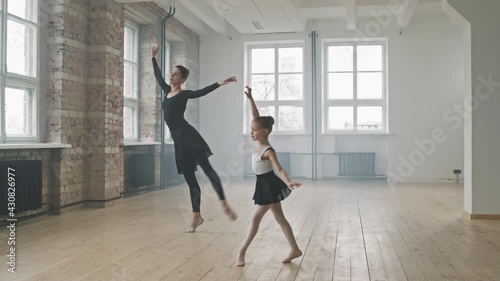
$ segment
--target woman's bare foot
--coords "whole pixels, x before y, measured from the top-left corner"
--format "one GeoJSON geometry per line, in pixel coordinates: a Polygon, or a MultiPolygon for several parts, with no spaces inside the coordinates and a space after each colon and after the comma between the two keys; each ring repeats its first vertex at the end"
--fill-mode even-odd
{"type": "Polygon", "coordinates": [[[196,215],[194,216],[192,221],[191,226],[187,231],[189,233],[193,233],[197,230],[195,229],[204,222],[203,217],[202,219],[201,215],[196,215]]]}
{"type": "Polygon", "coordinates": [[[289,263],[294,259],[298,257],[302,256],[302,250],[301,252],[298,248],[297,250],[295,250],[291,252],[290,252],[289,256],[282,261],[282,263],[289,263]]]}
{"type": "Polygon", "coordinates": [[[237,256],[236,265],[239,266],[244,266],[245,264],[245,253],[240,251],[239,251],[237,256]]]}
{"type": "Polygon", "coordinates": [[[223,209],[224,209],[224,213],[232,220],[233,220],[233,221],[237,219],[237,215],[233,209],[228,206],[224,206],[223,209]]]}

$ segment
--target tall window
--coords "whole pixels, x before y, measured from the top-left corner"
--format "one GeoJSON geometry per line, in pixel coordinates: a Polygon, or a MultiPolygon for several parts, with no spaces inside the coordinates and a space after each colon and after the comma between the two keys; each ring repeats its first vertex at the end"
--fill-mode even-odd
{"type": "Polygon", "coordinates": [[[124,111],[123,116],[124,122],[123,126],[124,132],[124,140],[139,140],[138,134],[139,128],[138,129],[139,107],[138,82],[138,27],[134,24],[132,22],[126,21],[124,31],[124,111]]]}
{"type": "Polygon", "coordinates": [[[387,132],[386,117],[387,100],[386,87],[385,42],[349,42],[347,43],[326,43],[325,48],[325,94],[324,101],[325,131],[336,132],[368,133],[373,132],[387,132]]]}
{"type": "Polygon", "coordinates": [[[37,43],[37,0],[0,0],[0,97],[0,136],[1,142],[38,141],[38,120],[37,116],[38,108],[38,77],[37,54],[38,50],[37,43]]]}
{"type": "MultiPolygon", "coordinates": [[[[255,46],[250,46],[248,50],[248,80],[253,90],[253,96],[261,116],[272,116],[275,120],[273,131],[280,132],[304,132],[304,87],[303,46],[295,44],[273,44],[275,45],[255,46]]],[[[251,112],[246,105],[247,120],[251,120],[251,112]]],[[[245,131],[248,131],[248,125],[245,125],[245,131]]]]}

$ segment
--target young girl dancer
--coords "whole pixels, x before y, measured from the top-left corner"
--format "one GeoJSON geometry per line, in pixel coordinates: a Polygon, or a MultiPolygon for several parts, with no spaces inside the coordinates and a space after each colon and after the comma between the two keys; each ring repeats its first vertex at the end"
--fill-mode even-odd
{"type": "Polygon", "coordinates": [[[195,232],[196,228],[204,222],[200,213],[201,191],[195,175],[197,165],[199,164],[211,182],[219,198],[225,213],[232,220],[236,220],[236,213],[229,207],[225,198],[221,180],[210,164],[208,158],[212,153],[209,146],[198,132],[184,118],[184,114],[188,99],[198,98],[211,92],[221,86],[236,81],[236,77],[231,77],[213,84],[197,91],[182,90],[181,85],[186,81],[190,71],[183,66],[178,65],[171,72],[169,76],[169,86],[164,80],[160,69],[155,58],[160,47],[152,47],[152,61],[156,80],[166,94],[162,106],[164,113],[164,119],[170,130],[172,138],[174,142],[176,163],[177,169],[179,174],[184,174],[184,177],[189,187],[192,206],[193,216],[192,222],[188,232],[195,232]]]}
{"type": "Polygon", "coordinates": [[[278,161],[275,153],[268,140],[268,137],[271,132],[274,121],[273,117],[269,116],[261,117],[256,106],[251,93],[251,89],[247,85],[245,93],[249,100],[251,107],[253,118],[251,125],[251,139],[258,142],[252,156],[252,166],[257,178],[253,199],[258,206],[251,223],[251,226],[244,243],[238,253],[236,264],[242,267],[245,263],[245,253],[255,236],[258,230],[261,220],[266,213],[270,208],[290,245],[291,249],[289,255],[281,262],[288,263],[303,254],[297,244],[291,227],[284,215],[282,209],[280,202],[286,198],[294,188],[299,187],[301,184],[290,180],[287,174],[282,168],[278,161]],[[284,181],[284,182],[273,173],[273,166],[284,181]]]}

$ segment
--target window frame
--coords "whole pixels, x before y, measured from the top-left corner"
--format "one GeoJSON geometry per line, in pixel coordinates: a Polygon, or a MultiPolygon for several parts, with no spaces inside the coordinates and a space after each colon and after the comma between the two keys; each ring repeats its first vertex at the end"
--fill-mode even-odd
{"type": "MultiPolygon", "coordinates": [[[[259,107],[264,107],[269,106],[274,107],[274,113],[275,123],[273,127],[273,134],[279,135],[298,134],[305,134],[307,129],[306,117],[307,107],[306,109],[305,72],[305,45],[303,41],[293,40],[295,41],[264,42],[252,43],[245,43],[246,47],[246,58],[245,62],[246,82],[247,85],[252,85],[252,75],[274,75],[274,81],[275,85],[274,90],[274,100],[255,100],[256,106],[259,107]],[[302,99],[294,100],[279,100],[279,76],[288,74],[302,74],[302,99]],[[302,48],[302,72],[279,72],[279,48],[302,48]],[[261,49],[263,48],[274,48],[274,55],[275,71],[272,73],[252,73],[252,49],[261,49]],[[296,130],[284,130],[279,128],[279,107],[283,106],[301,107],[303,112],[302,129],[296,130]]],[[[244,110],[245,114],[244,123],[244,128],[243,132],[247,134],[250,133],[250,125],[252,118],[249,103],[245,96],[244,103],[244,110]]]]}
{"type": "Polygon", "coordinates": [[[124,38],[124,57],[123,55],[124,63],[124,82],[123,95],[124,99],[123,108],[123,113],[125,116],[125,109],[128,107],[132,108],[133,121],[132,128],[133,133],[132,137],[125,137],[125,117],[123,120],[123,127],[124,133],[123,137],[125,142],[136,142],[140,141],[140,130],[139,125],[140,111],[140,107],[139,74],[139,62],[140,58],[139,47],[139,26],[131,20],[125,19],[124,28],[124,35],[127,28],[132,29],[134,32],[133,49],[134,61],[130,61],[126,59],[125,52],[125,35],[124,38]],[[125,94],[125,70],[127,64],[133,64],[135,67],[135,77],[133,77],[134,85],[134,91],[136,98],[126,97],[125,94]]]}
{"type": "Polygon", "coordinates": [[[387,39],[383,38],[373,38],[375,39],[353,40],[325,40],[323,44],[323,90],[323,134],[375,134],[388,133],[388,87],[387,79],[388,75],[387,70],[387,39]],[[357,46],[378,46],[382,46],[382,97],[379,99],[358,99],[357,82],[359,73],[381,72],[379,71],[358,71],[357,66],[357,46]],[[353,99],[329,99],[329,73],[341,73],[349,71],[329,72],[329,64],[328,50],[330,46],[353,46],[353,99]],[[362,130],[358,129],[357,114],[358,108],[365,106],[382,106],[382,128],[379,130],[362,130]],[[353,129],[329,129],[329,108],[334,106],[348,106],[353,108],[353,129]]]}
{"type": "Polygon", "coordinates": [[[34,21],[27,20],[12,14],[8,13],[8,0],[0,0],[0,143],[27,143],[40,142],[40,105],[39,84],[40,64],[39,62],[40,48],[39,36],[40,28],[38,20],[39,12],[39,5],[38,0],[34,0],[34,21]],[[8,44],[7,40],[8,32],[8,20],[27,26],[31,26],[34,30],[33,47],[33,56],[31,63],[34,71],[33,76],[19,74],[7,71],[7,51],[8,44]],[[8,136],[6,130],[6,121],[5,100],[6,88],[25,89],[32,90],[31,95],[31,108],[30,113],[31,125],[29,129],[32,134],[24,135],[16,135],[8,136]]]}

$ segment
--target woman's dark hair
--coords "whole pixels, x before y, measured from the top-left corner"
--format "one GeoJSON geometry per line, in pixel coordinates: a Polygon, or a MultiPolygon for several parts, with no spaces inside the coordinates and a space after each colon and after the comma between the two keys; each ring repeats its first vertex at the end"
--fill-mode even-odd
{"type": "Polygon", "coordinates": [[[181,77],[184,79],[187,79],[189,75],[189,70],[185,67],[181,65],[178,65],[174,67],[178,68],[181,73],[181,77]]]}
{"type": "Polygon", "coordinates": [[[270,116],[258,116],[260,117],[256,117],[253,121],[259,124],[262,128],[270,130],[269,131],[269,133],[271,133],[273,125],[274,125],[274,118],[270,116]]]}

